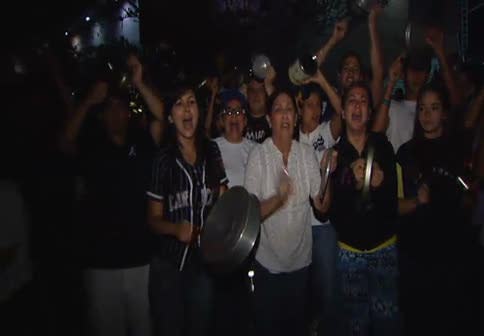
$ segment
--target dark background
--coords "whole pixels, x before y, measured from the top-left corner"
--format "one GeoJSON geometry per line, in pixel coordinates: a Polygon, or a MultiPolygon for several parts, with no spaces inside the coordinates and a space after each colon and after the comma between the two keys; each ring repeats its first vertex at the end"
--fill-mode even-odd
{"type": "MultiPolygon", "coordinates": [[[[226,52],[230,63],[243,65],[249,61],[251,52],[259,51],[266,52],[276,64],[284,67],[309,46],[313,48],[327,38],[329,31],[315,25],[314,21],[317,13],[316,0],[261,0],[261,7],[259,12],[246,18],[217,12],[216,0],[140,0],[140,29],[141,41],[144,46],[149,46],[165,40],[173,45],[183,63],[198,70],[206,71],[212,67],[214,55],[222,50],[226,52]]],[[[1,34],[5,47],[40,43],[45,40],[54,41],[61,40],[65,29],[81,19],[97,6],[115,2],[112,0],[87,0],[59,1],[47,0],[45,1],[10,1],[1,5],[3,16],[1,34]]],[[[380,28],[387,64],[403,49],[402,35],[405,23],[410,19],[431,19],[444,26],[447,33],[448,50],[453,51],[457,49],[457,32],[459,28],[459,0],[390,0],[390,5],[381,18],[380,28]]],[[[484,30],[484,6],[470,14],[470,27],[468,57],[479,62],[484,62],[484,47],[480,41],[481,35],[484,30]]],[[[368,59],[367,50],[368,46],[367,29],[361,20],[353,20],[351,32],[339,49],[355,49],[362,54],[365,63],[368,59]]],[[[328,61],[331,69],[334,60],[341,54],[337,50],[328,61]]],[[[469,7],[473,8],[483,0],[469,0],[469,7]]]]}

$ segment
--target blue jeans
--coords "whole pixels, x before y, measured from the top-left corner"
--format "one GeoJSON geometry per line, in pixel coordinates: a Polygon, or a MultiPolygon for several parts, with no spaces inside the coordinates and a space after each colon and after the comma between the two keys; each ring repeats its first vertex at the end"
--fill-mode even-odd
{"type": "Polygon", "coordinates": [[[349,335],[356,336],[385,336],[389,335],[398,336],[401,332],[401,324],[398,300],[398,286],[397,282],[398,272],[397,250],[395,244],[371,253],[357,253],[340,248],[339,257],[339,266],[341,270],[345,310],[344,314],[345,322],[349,335]]]}
{"type": "Polygon", "coordinates": [[[253,299],[254,299],[253,306],[256,336],[293,336],[306,334],[305,319],[306,293],[308,277],[308,267],[293,272],[273,274],[256,262],[253,269],[255,273],[254,280],[255,289],[253,299]]]}
{"type": "Polygon", "coordinates": [[[311,273],[311,297],[313,308],[317,313],[319,321],[318,331],[318,335],[340,335],[342,332],[342,322],[340,318],[342,310],[342,296],[341,279],[338,273],[337,264],[339,247],[337,241],[337,236],[336,232],[331,224],[312,226],[313,243],[311,273]]]}
{"type": "Polygon", "coordinates": [[[185,269],[181,272],[174,265],[167,261],[155,257],[150,266],[149,293],[153,322],[154,336],[202,336],[209,335],[213,317],[213,285],[211,279],[200,265],[186,265],[185,269]]]}

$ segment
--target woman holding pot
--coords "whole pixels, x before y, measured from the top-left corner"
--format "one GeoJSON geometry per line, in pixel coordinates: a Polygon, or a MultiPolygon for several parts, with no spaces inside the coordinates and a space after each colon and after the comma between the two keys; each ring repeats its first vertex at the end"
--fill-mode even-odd
{"type": "Polygon", "coordinates": [[[329,191],[324,196],[320,194],[321,177],[319,166],[314,150],[309,146],[293,140],[296,124],[296,105],[292,94],[286,91],[276,92],[271,98],[269,111],[273,134],[261,144],[254,147],[249,156],[245,178],[245,188],[260,199],[262,221],[259,244],[255,253],[254,278],[255,287],[254,301],[256,335],[302,335],[305,331],[305,295],[308,278],[308,267],[311,261],[312,238],[311,233],[311,205],[323,214],[329,209],[329,191]]]}
{"type": "Polygon", "coordinates": [[[472,315],[471,294],[472,283],[471,274],[477,259],[473,258],[470,225],[465,219],[462,199],[464,187],[461,181],[464,174],[464,152],[459,142],[449,134],[450,95],[444,89],[435,85],[427,85],[421,90],[417,99],[414,137],[399,148],[397,158],[402,174],[399,203],[400,223],[399,233],[402,303],[406,335],[425,333],[448,335],[460,333],[471,326],[469,319],[472,315]]]}
{"type": "Polygon", "coordinates": [[[155,335],[208,335],[213,315],[213,284],[201,259],[198,234],[203,227],[209,212],[219,197],[227,188],[227,179],[218,145],[205,137],[194,89],[187,87],[180,87],[167,105],[169,113],[168,118],[170,125],[166,146],[162,148],[153,164],[151,185],[147,193],[148,199],[148,222],[152,229],[159,237],[154,259],[151,261],[149,290],[155,335]]]}
{"type": "Polygon", "coordinates": [[[357,82],[347,88],[342,98],[343,106],[342,115],[345,129],[338,144],[334,147],[338,153],[337,167],[332,176],[333,195],[330,213],[330,219],[337,232],[340,246],[338,265],[342,279],[344,307],[343,316],[348,335],[398,335],[399,327],[399,317],[397,299],[397,255],[394,223],[397,215],[397,191],[395,159],[392,147],[384,135],[370,132],[368,127],[372,106],[371,91],[365,83],[357,82]],[[371,173],[366,175],[367,163],[371,173]]]}

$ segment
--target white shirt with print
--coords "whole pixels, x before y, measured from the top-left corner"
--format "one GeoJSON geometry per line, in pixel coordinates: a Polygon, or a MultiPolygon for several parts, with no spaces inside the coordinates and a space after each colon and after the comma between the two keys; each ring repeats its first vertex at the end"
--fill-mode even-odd
{"type": "MultiPolygon", "coordinates": [[[[260,242],[256,254],[256,260],[272,273],[293,272],[309,265],[311,261],[312,238],[311,223],[312,210],[308,198],[317,196],[320,187],[321,179],[318,162],[314,150],[306,145],[293,140],[288,158],[287,170],[294,183],[295,189],[294,194],[290,196],[286,204],[261,223],[260,242]]],[[[274,144],[272,138],[268,138],[261,144],[255,146],[249,155],[245,178],[245,188],[261,200],[265,200],[275,195],[279,186],[279,181],[283,173],[283,159],[282,154],[274,144]]]]}
{"type": "Polygon", "coordinates": [[[251,150],[256,143],[245,138],[239,143],[231,143],[224,136],[216,138],[215,140],[221,152],[224,168],[229,181],[228,187],[241,186],[244,184],[245,170],[249,154],[251,150]]]}
{"type": "MultiPolygon", "coordinates": [[[[325,151],[329,148],[333,147],[337,143],[338,139],[334,140],[332,135],[330,125],[331,121],[325,122],[319,125],[311,132],[307,134],[303,133],[300,129],[299,134],[299,142],[312,146],[314,149],[319,163],[322,158],[325,151]]],[[[326,225],[330,223],[329,220],[323,223],[317,220],[312,212],[312,226],[321,225],[326,225]]]]}
{"type": "Polygon", "coordinates": [[[399,101],[392,100],[389,110],[389,125],[386,132],[387,138],[391,143],[396,153],[401,145],[409,141],[413,136],[414,127],[416,112],[416,101],[403,100],[399,101]]]}

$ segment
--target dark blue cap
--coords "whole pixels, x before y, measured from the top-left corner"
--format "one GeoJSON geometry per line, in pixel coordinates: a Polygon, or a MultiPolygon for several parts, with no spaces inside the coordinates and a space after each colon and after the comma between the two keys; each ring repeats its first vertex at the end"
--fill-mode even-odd
{"type": "Polygon", "coordinates": [[[222,109],[226,108],[229,101],[234,100],[238,100],[241,104],[242,108],[246,109],[247,105],[247,102],[245,96],[238,90],[233,89],[229,89],[221,92],[220,91],[220,95],[221,105],[222,109]]]}

